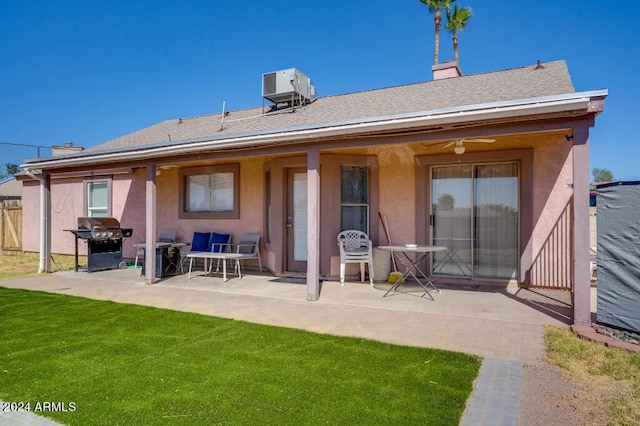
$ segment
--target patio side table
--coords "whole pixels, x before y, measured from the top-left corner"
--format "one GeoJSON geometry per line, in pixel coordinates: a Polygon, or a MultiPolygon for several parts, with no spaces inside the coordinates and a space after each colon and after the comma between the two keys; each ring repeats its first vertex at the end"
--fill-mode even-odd
{"type": "Polygon", "coordinates": [[[377,246],[378,249],[391,252],[392,254],[401,252],[402,256],[396,256],[400,261],[406,270],[398,280],[394,284],[383,296],[384,298],[391,293],[396,292],[399,286],[410,276],[423,288],[425,292],[422,296],[428,294],[433,301],[434,299],[429,290],[428,286],[431,286],[437,293],[441,292],[419,267],[419,263],[428,255],[433,252],[446,251],[447,247],[437,246],[432,246],[407,244],[403,246],[377,246]],[[422,277],[421,279],[416,275],[416,271],[422,277]],[[413,258],[409,256],[410,252],[414,254],[413,258]]]}

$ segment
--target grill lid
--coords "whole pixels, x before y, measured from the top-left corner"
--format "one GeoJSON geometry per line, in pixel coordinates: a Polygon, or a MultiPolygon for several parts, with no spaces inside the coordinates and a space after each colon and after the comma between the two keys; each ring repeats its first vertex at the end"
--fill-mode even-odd
{"type": "Polygon", "coordinates": [[[107,229],[120,228],[120,224],[118,220],[114,218],[110,217],[79,217],[77,220],[78,225],[78,229],[83,229],[92,230],[96,228],[107,229]]]}
{"type": "Polygon", "coordinates": [[[111,217],[102,218],[94,217],[79,217],[77,220],[79,230],[86,230],[90,231],[93,239],[115,239],[122,238],[123,234],[118,220],[111,217]]]}

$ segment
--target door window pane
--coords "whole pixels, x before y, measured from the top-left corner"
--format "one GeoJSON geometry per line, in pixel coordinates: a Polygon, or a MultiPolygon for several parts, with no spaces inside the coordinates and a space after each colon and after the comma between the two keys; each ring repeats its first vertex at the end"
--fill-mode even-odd
{"type": "Polygon", "coordinates": [[[265,239],[267,243],[271,243],[272,225],[272,211],[271,188],[271,173],[269,170],[265,175],[265,202],[266,206],[265,210],[266,216],[265,220],[266,224],[266,232],[265,239]]]}
{"type": "Polygon", "coordinates": [[[307,261],[307,173],[295,173],[293,179],[293,257],[295,261],[307,261]]]}

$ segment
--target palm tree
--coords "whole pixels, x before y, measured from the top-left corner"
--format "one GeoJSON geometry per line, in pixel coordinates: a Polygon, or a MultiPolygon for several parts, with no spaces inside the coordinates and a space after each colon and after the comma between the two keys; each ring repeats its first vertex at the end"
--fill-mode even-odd
{"type": "Polygon", "coordinates": [[[472,11],[470,7],[458,7],[456,4],[453,9],[450,8],[446,10],[447,20],[445,27],[452,35],[453,46],[454,50],[454,59],[457,63],[459,59],[458,48],[458,42],[457,33],[463,31],[466,27],[469,19],[472,15],[472,11]]]}
{"type": "Polygon", "coordinates": [[[455,0],[420,0],[420,2],[424,4],[429,8],[430,12],[434,14],[435,31],[434,52],[434,65],[438,65],[439,53],[439,42],[440,26],[442,19],[442,15],[441,11],[446,10],[448,11],[450,7],[455,0]]]}

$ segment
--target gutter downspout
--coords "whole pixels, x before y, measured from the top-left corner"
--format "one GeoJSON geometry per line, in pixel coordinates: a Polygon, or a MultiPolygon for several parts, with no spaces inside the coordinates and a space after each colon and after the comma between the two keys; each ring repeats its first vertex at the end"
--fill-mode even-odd
{"type": "Polygon", "coordinates": [[[39,263],[38,274],[41,274],[45,272],[49,272],[49,253],[46,253],[48,245],[48,233],[47,229],[48,225],[46,210],[47,206],[47,197],[46,178],[41,176],[34,175],[29,169],[24,172],[30,177],[39,182],[40,186],[40,233],[39,256],[39,263]]]}

